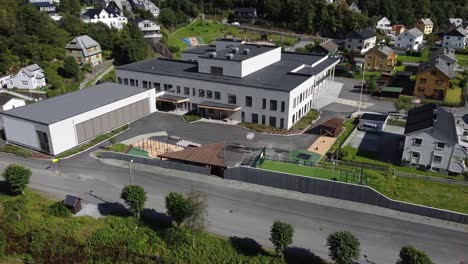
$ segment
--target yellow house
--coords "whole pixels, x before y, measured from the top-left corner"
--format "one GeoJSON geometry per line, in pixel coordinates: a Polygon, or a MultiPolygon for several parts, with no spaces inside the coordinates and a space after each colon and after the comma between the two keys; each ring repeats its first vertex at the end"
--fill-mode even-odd
{"type": "Polygon", "coordinates": [[[416,28],[417,28],[426,35],[427,35],[432,33],[434,24],[433,23],[430,18],[420,18],[416,23],[416,28]]]}
{"type": "Polygon", "coordinates": [[[373,70],[389,72],[393,71],[395,65],[397,61],[397,55],[392,49],[387,46],[376,46],[368,51],[365,55],[365,64],[366,70],[373,70]]]}
{"type": "Polygon", "coordinates": [[[102,51],[100,45],[93,39],[86,35],[82,35],[74,38],[73,40],[69,42],[65,48],[67,52],[67,56],[71,56],[74,57],[79,65],[88,64],[95,65],[102,62],[102,51]]]}

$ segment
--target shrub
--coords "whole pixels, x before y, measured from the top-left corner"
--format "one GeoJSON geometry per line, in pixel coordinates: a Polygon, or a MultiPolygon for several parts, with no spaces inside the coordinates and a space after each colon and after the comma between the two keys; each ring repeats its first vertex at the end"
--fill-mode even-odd
{"type": "Polygon", "coordinates": [[[72,214],[70,210],[64,205],[62,201],[59,201],[53,204],[49,207],[49,211],[50,215],[63,218],[67,218],[72,216],[72,214]]]}
{"type": "Polygon", "coordinates": [[[398,264],[432,264],[433,262],[425,252],[414,247],[410,245],[409,245],[402,247],[399,254],[399,260],[395,263],[398,264]]]}
{"type": "Polygon", "coordinates": [[[31,157],[33,152],[31,150],[17,146],[8,144],[1,148],[0,151],[2,152],[14,154],[21,157],[31,157]]]}
{"type": "Polygon", "coordinates": [[[292,243],[292,242],[294,231],[293,227],[290,224],[278,221],[275,221],[272,226],[270,232],[271,235],[270,240],[274,246],[277,255],[283,257],[283,252],[286,247],[292,243]]]}
{"type": "Polygon", "coordinates": [[[189,230],[185,228],[170,228],[165,231],[164,236],[165,241],[171,246],[177,247],[184,246],[190,246],[192,242],[192,238],[191,234],[189,230]]]}
{"type": "Polygon", "coordinates": [[[352,264],[355,259],[359,258],[360,252],[360,243],[358,239],[351,233],[347,231],[342,231],[340,232],[336,232],[329,235],[327,239],[327,245],[329,248],[329,254],[330,258],[336,262],[336,264],[352,264]]]}
{"type": "Polygon", "coordinates": [[[0,258],[4,256],[7,243],[6,242],[6,238],[2,230],[0,230],[0,258]]]}
{"type": "Polygon", "coordinates": [[[165,201],[167,213],[174,221],[179,227],[188,217],[192,215],[193,210],[192,205],[189,200],[180,193],[175,192],[171,192],[165,197],[165,201]]]}
{"type": "Polygon", "coordinates": [[[93,68],[91,64],[87,63],[83,65],[82,70],[87,72],[90,73],[92,72],[93,68]]]}
{"type": "Polygon", "coordinates": [[[29,183],[30,181],[31,171],[27,168],[23,166],[15,164],[11,164],[6,168],[2,174],[6,181],[9,191],[14,194],[21,194],[25,191],[24,190],[29,183]]]}
{"type": "Polygon", "coordinates": [[[140,214],[143,209],[144,209],[144,205],[147,199],[147,197],[146,193],[142,187],[138,185],[128,185],[123,188],[121,193],[121,197],[125,202],[125,203],[129,208],[132,213],[136,218],[140,218],[140,214]]]}

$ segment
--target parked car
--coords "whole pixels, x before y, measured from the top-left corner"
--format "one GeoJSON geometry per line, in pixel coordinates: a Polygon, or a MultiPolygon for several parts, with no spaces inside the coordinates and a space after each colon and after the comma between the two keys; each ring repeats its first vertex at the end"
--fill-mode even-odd
{"type": "Polygon", "coordinates": [[[238,22],[232,22],[232,25],[235,26],[240,26],[240,23],[238,22]]]}
{"type": "Polygon", "coordinates": [[[376,133],[380,132],[379,126],[375,124],[366,122],[366,123],[359,124],[357,128],[358,128],[358,130],[367,132],[376,133]]]}

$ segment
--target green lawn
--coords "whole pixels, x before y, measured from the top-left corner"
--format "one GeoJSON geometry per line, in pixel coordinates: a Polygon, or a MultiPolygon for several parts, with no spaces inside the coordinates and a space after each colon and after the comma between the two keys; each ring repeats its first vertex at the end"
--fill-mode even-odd
{"type": "Polygon", "coordinates": [[[401,65],[399,66],[395,66],[394,69],[394,73],[401,71],[404,71],[406,67],[407,66],[401,65]]]}
{"type": "Polygon", "coordinates": [[[335,179],[339,181],[353,183],[359,183],[359,176],[355,173],[348,173],[348,174],[344,171],[335,170],[331,168],[326,168],[300,165],[296,164],[277,161],[267,160],[265,159],[259,167],[263,169],[281,172],[299,175],[317,178],[331,180],[335,179]]]}
{"type": "Polygon", "coordinates": [[[456,55],[457,63],[458,65],[463,66],[468,66],[468,55],[462,54],[454,54],[456,55]]]}
{"type": "Polygon", "coordinates": [[[397,61],[406,62],[425,62],[429,60],[429,58],[430,52],[428,48],[424,48],[426,49],[423,49],[421,56],[412,56],[402,55],[398,55],[397,60],[397,61]]]}
{"type": "Polygon", "coordinates": [[[136,156],[147,157],[149,157],[149,155],[147,151],[139,148],[138,148],[135,147],[130,150],[129,150],[128,154],[136,156]]]}
{"type": "Polygon", "coordinates": [[[120,143],[116,143],[118,144],[115,144],[111,146],[106,148],[107,151],[118,152],[124,153],[129,147],[128,145],[120,143]]]}
{"type": "Polygon", "coordinates": [[[455,103],[453,104],[460,103],[461,101],[462,89],[459,87],[453,87],[455,88],[450,88],[448,89],[446,94],[445,101],[449,103],[455,103]]]}
{"type": "MultiPolygon", "coordinates": [[[[372,78],[376,79],[380,79],[382,75],[381,72],[372,72],[366,71],[364,74],[365,81],[366,80],[368,80],[372,78]]],[[[363,72],[361,71],[357,72],[353,72],[353,78],[355,79],[362,80],[363,78],[363,72]]]]}

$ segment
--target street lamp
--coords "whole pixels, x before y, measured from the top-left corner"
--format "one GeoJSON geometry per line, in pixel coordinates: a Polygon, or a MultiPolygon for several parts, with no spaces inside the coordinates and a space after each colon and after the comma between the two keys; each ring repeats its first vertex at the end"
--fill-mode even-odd
{"type": "Polygon", "coordinates": [[[363,66],[363,72],[361,85],[359,101],[358,110],[359,113],[361,110],[362,98],[363,88],[365,80],[365,67],[366,69],[365,64],[365,58],[364,61],[362,68],[363,66]]]}
{"type": "Polygon", "coordinates": [[[131,185],[133,185],[133,181],[132,168],[132,164],[134,160],[132,160],[134,159],[130,160],[129,165],[130,181],[131,185]]]}

